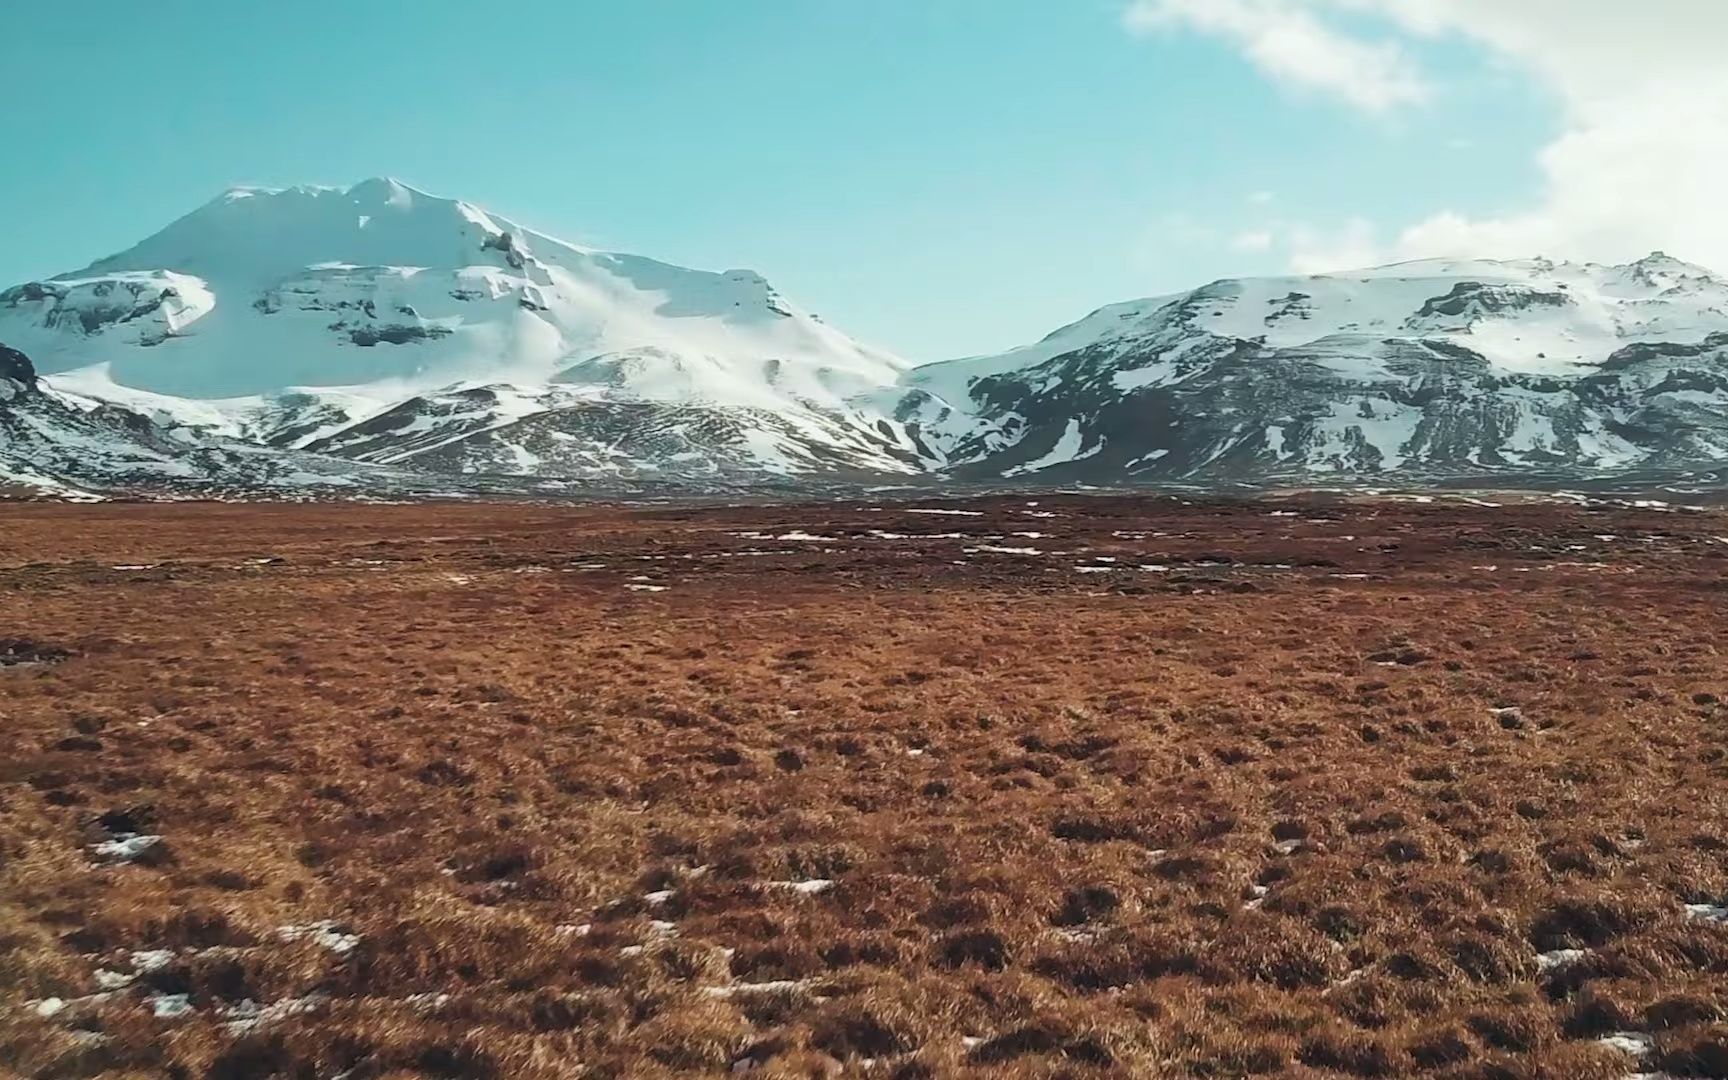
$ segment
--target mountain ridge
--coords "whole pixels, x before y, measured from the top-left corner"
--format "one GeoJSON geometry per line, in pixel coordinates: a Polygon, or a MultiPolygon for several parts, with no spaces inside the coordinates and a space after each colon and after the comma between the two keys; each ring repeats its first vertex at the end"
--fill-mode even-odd
{"type": "MultiPolygon", "coordinates": [[[[1728,279],[1659,252],[1619,266],[1544,260],[1425,259],[1335,274],[1220,279],[1184,292],[1106,305],[1024,347],[914,367],[810,316],[752,270],[704,271],[564,242],[472,204],[378,177],[344,187],[232,188],[136,244],[78,270],[0,290],[0,340],[35,361],[28,403],[37,415],[120,417],[160,455],[182,445],[298,456],[294,474],[364,486],[387,470],[419,470],[457,487],[504,479],[734,485],[754,482],[1261,482],[1543,472],[1589,476],[1629,470],[1712,468],[1728,459],[1728,279]]],[[[7,461],[26,472],[15,422],[7,461]]],[[[100,468],[79,480],[102,486],[100,468]]]]}
{"type": "Polygon", "coordinates": [[[1107,306],[1019,351],[917,368],[906,380],[943,405],[927,422],[945,429],[950,471],[968,477],[1033,472],[1064,479],[1226,480],[1320,475],[1478,471],[1486,474],[1532,467],[1601,471],[1656,465],[1716,464],[1728,453],[1728,371],[1719,334],[1728,329],[1728,280],[1657,252],[1635,263],[1613,266],[1533,260],[1428,260],[1336,274],[1218,280],[1185,293],[1107,306]]]}

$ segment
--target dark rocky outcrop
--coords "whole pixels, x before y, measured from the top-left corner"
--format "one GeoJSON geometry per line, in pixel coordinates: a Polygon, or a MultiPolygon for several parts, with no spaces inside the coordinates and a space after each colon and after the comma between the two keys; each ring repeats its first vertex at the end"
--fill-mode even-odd
{"type": "Polygon", "coordinates": [[[0,343],[0,381],[10,382],[23,389],[34,390],[36,386],[36,373],[33,365],[23,353],[0,343]]]}

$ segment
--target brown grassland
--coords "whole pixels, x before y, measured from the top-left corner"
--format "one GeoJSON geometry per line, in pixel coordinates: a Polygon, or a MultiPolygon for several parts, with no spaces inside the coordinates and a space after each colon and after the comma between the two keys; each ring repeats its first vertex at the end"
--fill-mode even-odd
{"type": "Polygon", "coordinates": [[[1072,495],[940,503],[666,508],[503,506],[0,505],[0,1069],[31,1077],[648,1077],[664,1075],[1615,1078],[1728,1076],[1728,514],[1539,503],[1401,502],[1296,497],[1255,503],[1072,495]]]}

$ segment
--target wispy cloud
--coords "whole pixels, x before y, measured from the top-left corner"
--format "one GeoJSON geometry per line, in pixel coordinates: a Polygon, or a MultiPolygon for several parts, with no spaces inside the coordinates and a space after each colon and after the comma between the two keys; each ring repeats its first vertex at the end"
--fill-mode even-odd
{"type": "MultiPolygon", "coordinates": [[[[1542,184],[1521,206],[1497,214],[1473,215],[1438,203],[1422,220],[1380,230],[1360,219],[1332,229],[1285,225],[1276,239],[1291,249],[1297,268],[1327,268],[1430,255],[1545,255],[1609,260],[1635,257],[1657,247],[1728,270],[1728,222],[1720,178],[1728,174],[1728,65],[1722,64],[1722,41],[1728,41],[1728,3],[1715,0],[1493,0],[1133,0],[1124,7],[1126,24],[1136,32],[1196,32],[1227,40],[1270,79],[1324,93],[1376,115],[1422,103],[1434,93],[1434,83],[1415,60],[1425,41],[1465,41],[1536,79],[1562,106],[1562,130],[1537,154],[1542,184]],[[1377,37],[1364,36],[1363,26],[1379,27],[1377,37]]],[[[1446,141],[1452,150],[1472,149],[1467,135],[1446,141]]]]}
{"type": "Polygon", "coordinates": [[[1367,267],[1386,261],[1384,249],[1379,245],[1373,223],[1357,216],[1336,229],[1321,229],[1304,225],[1292,225],[1288,231],[1288,242],[1291,252],[1291,268],[1298,273],[1323,273],[1367,267]]]}
{"type": "Polygon", "coordinates": [[[1125,24],[1139,34],[1189,29],[1229,40],[1266,75],[1286,85],[1332,94],[1364,110],[1383,111],[1428,100],[1431,90],[1427,80],[1418,72],[1396,40],[1369,40],[1342,31],[1316,15],[1315,5],[1298,0],[1136,0],[1125,10],[1125,24]]]}
{"type": "Polygon", "coordinates": [[[1262,252],[1271,249],[1275,241],[1275,234],[1270,229],[1259,229],[1246,231],[1238,234],[1231,240],[1231,246],[1234,250],[1248,252],[1262,252]]]}

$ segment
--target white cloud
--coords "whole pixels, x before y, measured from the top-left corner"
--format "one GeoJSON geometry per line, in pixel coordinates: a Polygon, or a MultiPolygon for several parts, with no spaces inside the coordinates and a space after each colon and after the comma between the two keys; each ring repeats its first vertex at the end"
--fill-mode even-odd
{"type": "Polygon", "coordinates": [[[1356,106],[1381,112],[1428,99],[1429,85],[1406,60],[1400,46],[1393,40],[1369,41],[1334,29],[1310,10],[1316,5],[1298,0],[1135,0],[1126,10],[1125,23],[1133,31],[1147,33],[1186,28],[1224,38],[1234,44],[1265,74],[1286,85],[1334,94],[1356,106]]]}
{"type": "Polygon", "coordinates": [[[1728,214],[1724,214],[1721,177],[1728,174],[1728,68],[1722,65],[1722,43],[1728,40],[1728,4],[1709,0],[1520,0],[1516,5],[1479,0],[1368,0],[1417,33],[1453,33],[1473,40],[1533,72],[1559,95],[1565,109],[1564,130],[1539,153],[1543,185],[1539,200],[1524,210],[1480,219],[1445,210],[1404,229],[1394,243],[1397,254],[1542,254],[1609,260],[1633,258],[1657,248],[1728,270],[1728,214]]]}
{"type": "Polygon", "coordinates": [[[1542,184],[1523,207],[1478,217],[1439,205],[1429,217],[1390,231],[1377,243],[1358,221],[1329,234],[1311,230],[1290,240],[1303,266],[1343,255],[1379,260],[1437,255],[1549,256],[1616,261],[1634,258],[1657,248],[1728,271],[1728,215],[1722,178],[1728,175],[1728,71],[1722,42],[1728,41],[1728,3],[1723,0],[1397,0],[1216,0],[1136,0],[1127,11],[1131,27],[1184,27],[1230,40],[1271,77],[1333,91],[1346,101],[1375,113],[1421,100],[1422,95],[1384,89],[1433,85],[1412,59],[1423,40],[1463,40],[1537,79],[1562,105],[1562,130],[1537,154],[1542,184]],[[1306,24],[1309,41],[1326,42],[1343,73],[1330,80],[1299,67],[1281,68],[1262,59],[1257,42],[1274,27],[1306,24]],[[1342,28],[1364,26],[1364,19],[1380,24],[1396,37],[1371,41],[1342,28]],[[1351,58],[1370,54],[1381,59],[1366,65],[1351,58]]]}
{"type": "Polygon", "coordinates": [[[1248,202],[1253,205],[1263,206],[1271,204],[1275,198],[1274,192],[1262,190],[1251,193],[1247,198],[1248,202]]]}
{"type": "Polygon", "coordinates": [[[1290,226],[1291,269],[1298,273],[1321,273],[1366,267],[1386,261],[1382,250],[1377,241],[1373,224],[1366,219],[1357,217],[1351,219],[1337,230],[1322,230],[1302,225],[1290,226]]]}
{"type": "Polygon", "coordinates": [[[1231,246],[1234,250],[1249,252],[1261,252],[1269,250],[1273,246],[1275,239],[1274,233],[1270,230],[1249,230],[1239,234],[1232,239],[1231,246]]]}

